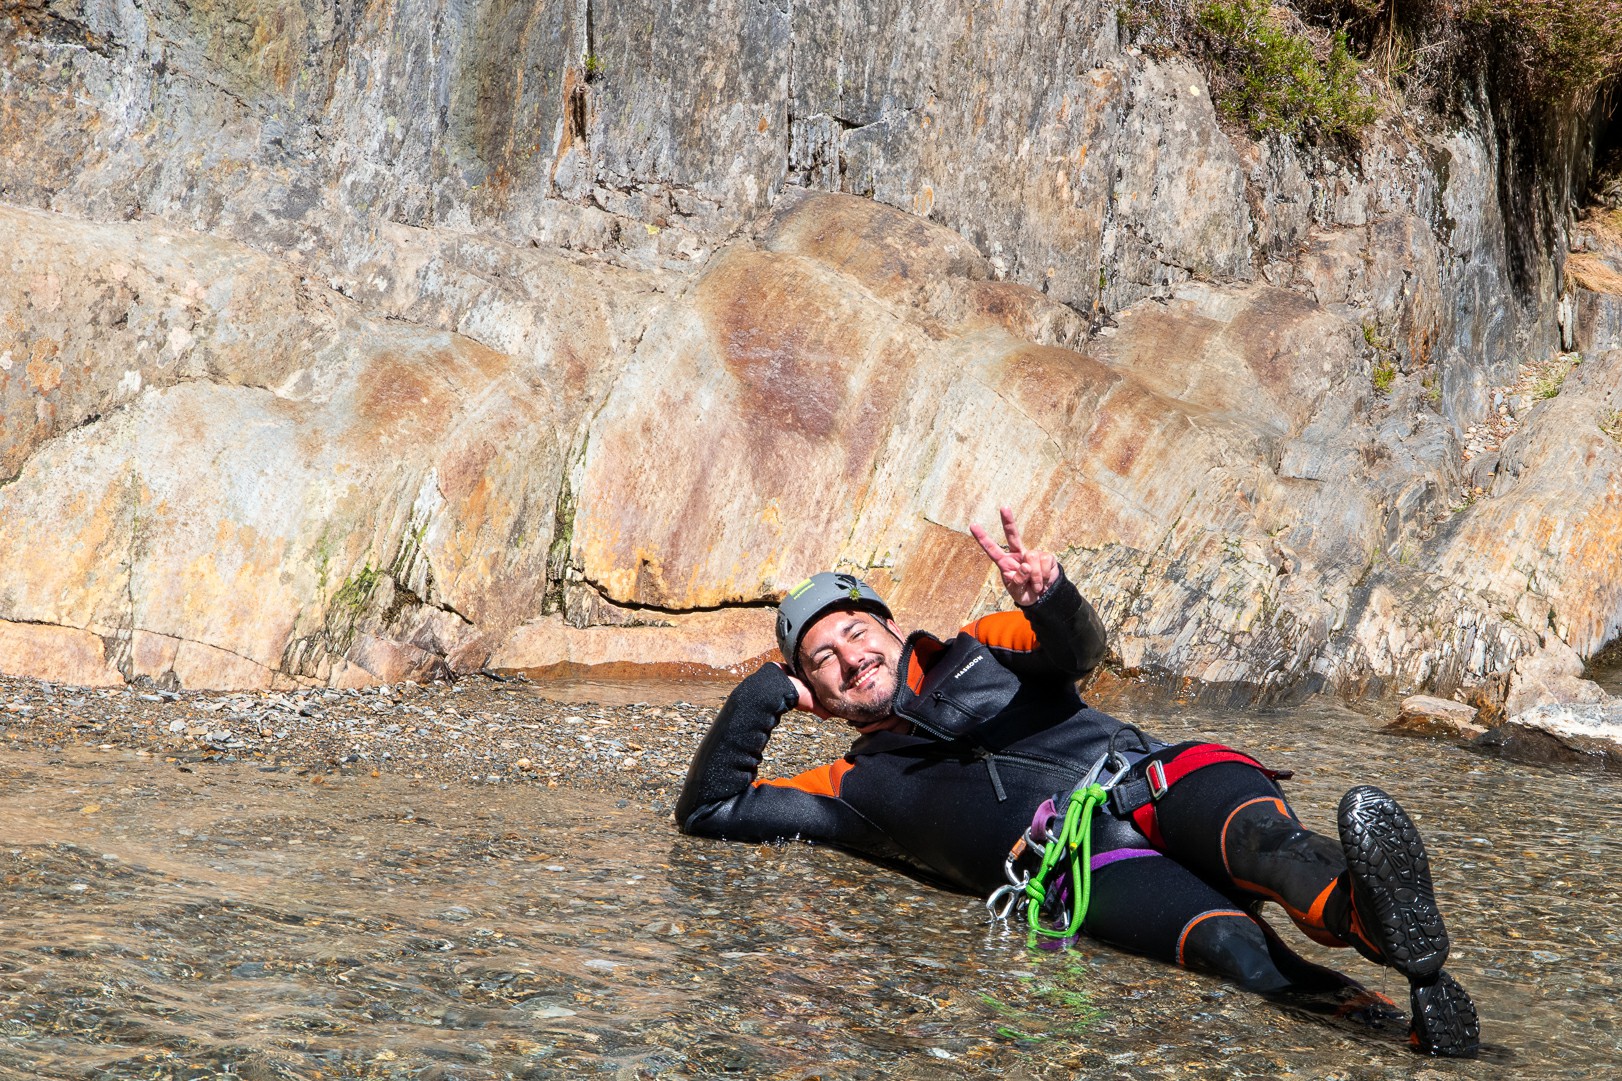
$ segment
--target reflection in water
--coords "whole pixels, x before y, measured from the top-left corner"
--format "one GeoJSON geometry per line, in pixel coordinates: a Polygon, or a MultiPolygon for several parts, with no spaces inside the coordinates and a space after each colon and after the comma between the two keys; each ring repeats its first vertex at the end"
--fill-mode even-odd
{"type": "MultiPolygon", "coordinates": [[[[728,845],[685,838],[633,802],[511,786],[443,787],[388,777],[312,779],[240,764],[198,765],[195,772],[114,751],[71,750],[0,757],[6,896],[0,957],[0,1072],[19,1077],[465,1078],[611,1076],[617,1077],[958,1078],[1162,1077],[1187,1070],[1224,1076],[1409,1077],[1421,1063],[1388,1036],[1341,1029],[1185,972],[1093,946],[1060,956],[1024,950],[1020,937],[984,926],[979,900],[939,892],[825,848],[728,845]]],[[[1379,735],[1365,719],[1325,704],[1301,710],[1232,717],[1145,709],[1138,717],[1164,738],[1221,737],[1298,774],[1290,792],[1306,820],[1325,826],[1344,787],[1371,779],[1400,794],[1427,832],[1457,945],[1451,967],[1476,996],[1490,1050],[1481,1062],[1445,1064],[1446,1076],[1594,1077],[1622,1058],[1613,957],[1618,953],[1619,780],[1510,766],[1454,747],[1379,735]]],[[[1401,983],[1350,956],[1306,946],[1401,1000],[1401,983]]]]}
{"type": "Polygon", "coordinates": [[[1585,673],[1585,677],[1596,682],[1611,695],[1622,697],[1622,644],[1613,644],[1597,659],[1595,664],[1585,673]]]}

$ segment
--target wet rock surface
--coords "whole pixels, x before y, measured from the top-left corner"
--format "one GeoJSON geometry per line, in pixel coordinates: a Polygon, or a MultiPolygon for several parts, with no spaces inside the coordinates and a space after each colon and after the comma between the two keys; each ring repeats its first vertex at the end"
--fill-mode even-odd
{"type": "Polygon", "coordinates": [[[1476,709],[1466,704],[1429,696],[1417,695],[1403,699],[1397,719],[1386,730],[1409,735],[1457,739],[1470,739],[1484,734],[1487,730],[1479,723],[1476,709]]]}
{"type": "Polygon", "coordinates": [[[1539,705],[1523,712],[1477,739],[1477,746],[1495,751],[1513,760],[1546,765],[1590,767],[1622,773],[1622,700],[1614,697],[1599,702],[1539,705]]]}

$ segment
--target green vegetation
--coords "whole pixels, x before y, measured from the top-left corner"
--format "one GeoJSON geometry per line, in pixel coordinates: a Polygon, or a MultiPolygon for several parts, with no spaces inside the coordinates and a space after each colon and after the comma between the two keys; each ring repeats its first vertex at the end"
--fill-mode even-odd
{"type": "MultiPolygon", "coordinates": [[[[327,650],[334,653],[343,653],[354,640],[363,616],[383,576],[383,571],[368,561],[359,571],[344,580],[328,603],[324,618],[324,635],[327,650]]],[[[327,573],[323,565],[322,574],[327,573]]]]}
{"type": "Polygon", "coordinates": [[[380,568],[375,568],[369,560],[359,572],[345,580],[333,597],[330,610],[351,613],[351,621],[358,615],[370,598],[378,583],[381,573],[380,568]]]}
{"type": "Polygon", "coordinates": [[[1485,71],[1533,117],[1545,107],[1567,117],[1582,112],[1622,76],[1622,3],[1617,0],[1118,0],[1117,19],[1122,33],[1155,57],[1188,56],[1201,66],[1219,110],[1260,137],[1279,134],[1304,142],[1354,140],[1383,108],[1400,109],[1404,98],[1448,101],[1485,71]]]}
{"type": "Polygon", "coordinates": [[[1277,133],[1294,136],[1308,131],[1328,137],[1353,137],[1376,118],[1375,98],[1358,81],[1363,64],[1349,52],[1347,33],[1340,29],[1322,40],[1264,0],[1215,0],[1197,9],[1196,26],[1217,65],[1212,94],[1222,112],[1262,136],[1277,133]]]}
{"type": "Polygon", "coordinates": [[[1622,75],[1622,5],[1615,0],[1466,0],[1462,15],[1468,20],[1495,28],[1506,46],[1519,54],[1533,87],[1546,95],[1591,100],[1603,84],[1622,75]]]}
{"type": "Polygon", "coordinates": [[[1560,354],[1545,364],[1533,380],[1531,389],[1534,398],[1541,400],[1552,399],[1560,393],[1565,379],[1570,372],[1582,359],[1580,354],[1560,354]]]}
{"type": "Polygon", "coordinates": [[[1615,442],[1622,444],[1622,410],[1612,410],[1601,415],[1598,422],[1599,429],[1602,433],[1615,442]]]}
{"type": "Polygon", "coordinates": [[[591,53],[586,55],[583,65],[585,74],[588,81],[592,81],[606,73],[606,65],[604,61],[598,54],[591,53]]]}
{"type": "Polygon", "coordinates": [[[1389,394],[1393,388],[1398,372],[1397,367],[1390,357],[1382,357],[1375,365],[1372,372],[1372,383],[1377,392],[1384,394],[1389,394]]]}

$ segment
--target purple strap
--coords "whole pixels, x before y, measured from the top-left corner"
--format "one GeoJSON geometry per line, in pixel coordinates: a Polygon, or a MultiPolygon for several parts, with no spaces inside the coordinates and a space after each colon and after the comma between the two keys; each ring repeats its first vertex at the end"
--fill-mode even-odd
{"type": "Polygon", "coordinates": [[[1121,860],[1162,855],[1158,850],[1142,848],[1127,848],[1114,850],[1105,853],[1093,856],[1090,866],[1092,871],[1096,871],[1102,867],[1121,860]]]}

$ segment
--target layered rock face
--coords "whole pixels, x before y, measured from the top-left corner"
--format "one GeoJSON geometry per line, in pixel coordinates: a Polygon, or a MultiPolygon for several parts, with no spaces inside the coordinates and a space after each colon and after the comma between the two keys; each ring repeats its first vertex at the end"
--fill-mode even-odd
{"type": "Polygon", "coordinates": [[[767,648],[772,600],[811,569],[853,567],[890,595],[906,621],[943,631],[1000,600],[967,526],[1008,503],[1106,614],[1121,665],[1252,697],[1319,689],[1512,693],[1513,674],[1589,656],[1622,629],[1622,325],[1602,290],[1559,297],[1552,251],[1530,258],[1514,237],[1490,102],[1466,102],[1462,121],[1383,124],[1353,153],[1313,153],[1224,131],[1193,66],[1133,49],[1108,5],[637,3],[87,2],[28,0],[0,17],[0,667],[69,682],[236,687],[394,679],[571,660],[687,660],[726,666],[767,648]],[[1499,414],[1493,390],[1562,347],[1584,350],[1556,394],[1499,414]],[[1470,428],[1492,416],[1515,432],[1467,461],[1470,428]]]}

